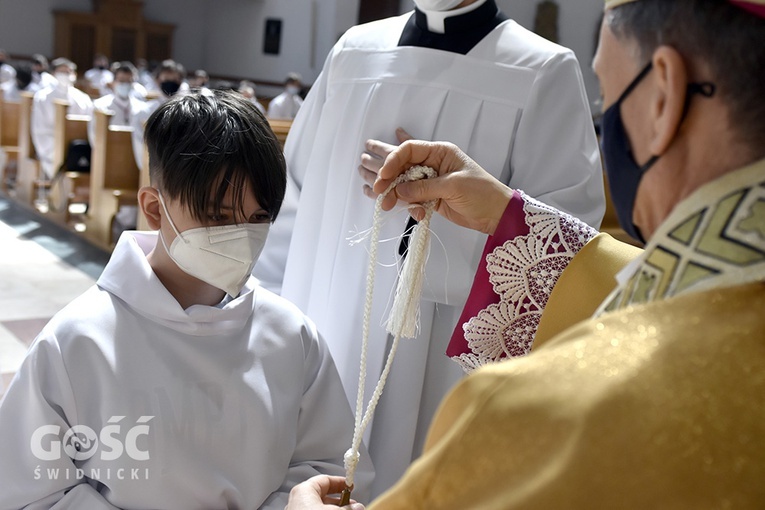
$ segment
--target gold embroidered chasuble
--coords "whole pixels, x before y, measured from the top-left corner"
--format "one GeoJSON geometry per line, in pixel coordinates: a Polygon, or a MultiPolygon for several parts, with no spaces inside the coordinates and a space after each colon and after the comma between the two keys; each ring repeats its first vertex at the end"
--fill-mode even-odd
{"type": "MultiPolygon", "coordinates": [[[[765,495],[765,339],[765,160],[703,186],[677,207],[648,244],[633,270],[607,299],[598,315],[536,345],[530,355],[477,370],[450,393],[434,420],[423,456],[414,463],[397,485],[378,499],[370,509],[405,508],[447,509],[452,508],[512,509],[540,508],[761,508],[765,495]]],[[[562,276],[583,267],[598,267],[577,258],[602,256],[613,244],[607,240],[577,254],[562,276]]]]}

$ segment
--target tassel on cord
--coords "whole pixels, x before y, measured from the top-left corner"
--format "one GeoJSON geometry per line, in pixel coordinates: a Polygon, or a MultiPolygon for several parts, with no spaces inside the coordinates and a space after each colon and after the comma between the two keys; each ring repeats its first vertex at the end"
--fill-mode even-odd
{"type": "MultiPolygon", "coordinates": [[[[431,201],[423,205],[425,211],[425,217],[415,225],[410,235],[409,247],[398,282],[396,292],[387,325],[387,331],[393,335],[400,333],[403,338],[415,338],[418,330],[420,310],[419,306],[425,270],[425,265],[430,248],[430,231],[429,227],[436,201],[431,201]]],[[[405,181],[410,181],[434,177],[438,174],[432,168],[420,166],[411,168],[405,175],[405,181]]]]}
{"type": "Polygon", "coordinates": [[[397,286],[396,294],[386,330],[395,336],[385,365],[366,410],[363,410],[363,398],[365,390],[367,350],[372,301],[380,226],[381,206],[383,198],[402,182],[434,177],[438,175],[431,167],[415,166],[399,176],[377,199],[375,207],[370,242],[369,261],[363,321],[362,345],[356,406],[354,435],[351,447],[344,455],[346,474],[346,488],[343,498],[348,498],[353,484],[360,456],[359,451],[363,434],[371,420],[389,374],[399,341],[402,336],[414,338],[418,325],[420,297],[424,275],[424,266],[429,249],[430,237],[429,223],[435,208],[436,200],[421,205],[426,209],[425,218],[413,229],[410,246],[397,286]]]}

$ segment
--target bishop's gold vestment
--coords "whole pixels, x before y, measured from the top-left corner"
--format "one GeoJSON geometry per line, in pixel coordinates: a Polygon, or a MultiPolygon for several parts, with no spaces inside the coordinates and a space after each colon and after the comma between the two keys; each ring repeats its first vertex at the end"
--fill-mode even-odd
{"type": "MultiPolygon", "coordinates": [[[[433,422],[424,455],[412,465],[403,478],[371,506],[373,510],[393,508],[461,509],[648,508],[762,508],[765,503],[765,241],[765,160],[703,186],[677,207],[654,235],[631,272],[605,301],[598,314],[535,346],[530,355],[478,369],[450,393],[433,422]]],[[[577,260],[580,256],[607,257],[610,241],[578,254],[564,273],[592,265],[577,260]]],[[[555,311],[552,297],[544,315],[555,311]]]]}

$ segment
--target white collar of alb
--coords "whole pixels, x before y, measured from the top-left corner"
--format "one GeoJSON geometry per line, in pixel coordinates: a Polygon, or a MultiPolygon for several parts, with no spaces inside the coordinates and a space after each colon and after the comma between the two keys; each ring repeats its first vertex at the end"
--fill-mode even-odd
{"type": "Polygon", "coordinates": [[[426,17],[429,31],[436,33],[445,33],[445,20],[448,18],[465,14],[474,10],[484,4],[488,0],[479,0],[469,5],[461,8],[445,11],[436,11],[419,9],[426,17]]]}

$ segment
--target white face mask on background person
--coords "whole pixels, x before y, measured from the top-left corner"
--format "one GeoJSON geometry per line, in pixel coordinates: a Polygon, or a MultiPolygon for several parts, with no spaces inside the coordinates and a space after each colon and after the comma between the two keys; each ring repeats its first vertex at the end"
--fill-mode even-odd
{"type": "Polygon", "coordinates": [[[55,72],[55,78],[57,79],[59,86],[64,87],[68,87],[74,83],[74,78],[71,73],[63,72],[55,72]]]}
{"type": "Polygon", "coordinates": [[[252,223],[193,228],[181,233],[177,230],[160,193],[159,199],[176,236],[169,248],[160,230],[159,236],[168,254],[178,267],[186,273],[212,286],[224,291],[233,297],[238,296],[249,277],[256,262],[265,244],[271,223],[250,224],[252,223]]]}
{"type": "Polygon", "coordinates": [[[418,9],[422,11],[447,11],[455,8],[465,0],[413,0],[418,9]]]}
{"type": "Polygon", "coordinates": [[[115,84],[115,94],[119,97],[126,100],[129,96],[132,89],[132,84],[130,83],[119,82],[115,84]]]}
{"type": "Polygon", "coordinates": [[[296,95],[300,92],[300,88],[296,86],[292,85],[286,87],[286,91],[290,94],[292,95],[296,95]]]}

